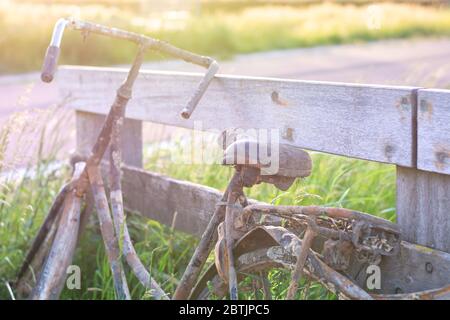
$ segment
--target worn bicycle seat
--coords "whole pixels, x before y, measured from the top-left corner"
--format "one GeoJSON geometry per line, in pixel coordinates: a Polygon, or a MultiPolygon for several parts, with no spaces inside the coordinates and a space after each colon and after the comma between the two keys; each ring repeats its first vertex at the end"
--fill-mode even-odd
{"type": "Polygon", "coordinates": [[[249,167],[253,167],[261,169],[261,175],[278,176],[289,178],[293,178],[306,177],[310,175],[312,167],[312,162],[308,153],[300,148],[285,144],[278,144],[278,146],[273,146],[269,143],[261,143],[255,140],[244,139],[235,141],[227,147],[224,153],[223,162],[224,165],[237,165],[249,167]]]}

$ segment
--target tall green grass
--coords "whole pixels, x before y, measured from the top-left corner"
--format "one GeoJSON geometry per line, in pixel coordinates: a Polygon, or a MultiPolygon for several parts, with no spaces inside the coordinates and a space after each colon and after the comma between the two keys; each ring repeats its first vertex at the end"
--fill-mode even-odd
{"type": "MultiPolygon", "coordinates": [[[[2,32],[0,39],[0,72],[19,72],[39,69],[50,38],[53,25],[58,18],[72,16],[134,31],[165,40],[183,48],[202,54],[212,55],[218,58],[228,58],[235,54],[276,49],[281,49],[356,42],[390,38],[402,38],[418,36],[450,36],[450,9],[446,7],[426,7],[408,4],[379,3],[374,11],[366,5],[361,6],[326,3],[302,7],[288,6],[254,6],[233,10],[220,10],[204,11],[198,14],[175,16],[165,13],[138,12],[119,7],[96,5],[77,6],[64,4],[34,4],[8,1],[4,4],[0,3],[0,28],[2,32]]],[[[61,63],[70,64],[105,65],[130,63],[135,49],[129,44],[92,35],[85,39],[75,32],[67,32],[63,42],[61,63]]],[[[166,57],[158,55],[148,55],[146,59],[161,59],[166,57]]]]}
{"type": "MultiPolygon", "coordinates": [[[[0,126],[0,297],[4,299],[10,298],[10,294],[5,283],[14,279],[14,275],[18,270],[23,259],[24,254],[41,223],[63,181],[67,177],[68,169],[63,167],[60,171],[55,166],[56,147],[60,147],[60,141],[54,131],[48,131],[51,117],[58,112],[58,106],[44,111],[40,111],[16,113],[0,126]],[[28,154],[28,150],[36,150],[32,154],[28,154]],[[55,148],[46,148],[51,145],[55,148]]],[[[51,130],[60,130],[59,125],[51,130]]],[[[64,121],[64,117],[60,120],[64,121]]]]}

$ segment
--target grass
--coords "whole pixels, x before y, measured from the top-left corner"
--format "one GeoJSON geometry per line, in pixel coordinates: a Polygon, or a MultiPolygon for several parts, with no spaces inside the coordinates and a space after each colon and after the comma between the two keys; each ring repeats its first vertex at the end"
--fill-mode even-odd
{"type": "MultiPolygon", "coordinates": [[[[313,153],[314,168],[311,176],[294,184],[286,193],[267,185],[261,185],[246,191],[249,197],[277,204],[309,204],[343,206],[375,214],[393,220],[395,216],[394,204],[395,194],[395,170],[393,166],[313,153]]],[[[69,169],[65,166],[60,170],[52,169],[50,165],[53,158],[41,158],[31,175],[31,167],[14,179],[2,178],[0,186],[0,299],[11,299],[10,294],[5,283],[13,280],[33,237],[36,233],[58,189],[69,176],[69,169]]],[[[173,230],[154,221],[144,219],[132,214],[127,221],[138,253],[144,263],[167,292],[172,293],[195,247],[196,241],[193,237],[173,230]]],[[[112,279],[95,217],[90,222],[78,248],[73,263],[81,267],[82,273],[82,290],[64,290],[61,299],[114,299],[112,279]]],[[[154,170],[178,178],[204,184],[223,190],[231,174],[231,169],[217,165],[179,165],[170,160],[167,148],[156,148],[146,153],[145,169],[154,170]]],[[[280,299],[285,296],[289,281],[289,273],[283,270],[274,270],[269,274],[274,298],[280,299]]],[[[134,299],[148,299],[148,295],[131,273],[127,272],[128,281],[134,299]]],[[[318,299],[334,299],[319,285],[313,282],[304,297],[318,299]]],[[[3,147],[8,144],[8,130],[11,126],[5,125],[0,136],[3,147]]],[[[240,298],[254,298],[256,293],[250,292],[240,298]]],[[[6,175],[4,168],[2,174],[6,175]]],[[[307,284],[303,283],[301,289],[307,284]]]]}
{"type": "MultiPolygon", "coordinates": [[[[229,58],[235,54],[276,49],[282,49],[375,40],[380,39],[435,35],[436,36],[450,36],[450,8],[426,7],[410,4],[381,3],[375,6],[326,3],[308,6],[245,6],[231,10],[205,10],[197,14],[191,14],[184,12],[158,12],[152,15],[150,10],[139,12],[121,7],[94,5],[75,6],[62,3],[53,5],[26,2],[0,1],[0,27],[2,31],[0,38],[0,73],[28,71],[39,69],[49,40],[53,24],[60,17],[72,16],[142,33],[165,40],[186,49],[220,58],[229,58]]],[[[91,35],[84,41],[80,35],[74,32],[68,32],[63,42],[61,63],[72,64],[103,65],[119,64],[130,62],[134,48],[128,44],[91,35]]],[[[149,55],[146,59],[157,59],[168,58],[159,55],[149,55]]]]}

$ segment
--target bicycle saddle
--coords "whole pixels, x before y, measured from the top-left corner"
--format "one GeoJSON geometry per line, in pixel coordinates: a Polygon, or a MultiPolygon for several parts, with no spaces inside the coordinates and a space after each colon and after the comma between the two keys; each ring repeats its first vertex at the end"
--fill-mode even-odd
{"type": "Polygon", "coordinates": [[[224,151],[223,165],[233,165],[248,168],[255,168],[259,169],[259,182],[267,182],[273,184],[278,188],[282,190],[287,190],[297,178],[310,176],[312,166],[312,162],[308,153],[300,148],[285,144],[280,144],[273,146],[271,144],[261,143],[255,140],[245,139],[238,140],[230,144],[224,151]]]}

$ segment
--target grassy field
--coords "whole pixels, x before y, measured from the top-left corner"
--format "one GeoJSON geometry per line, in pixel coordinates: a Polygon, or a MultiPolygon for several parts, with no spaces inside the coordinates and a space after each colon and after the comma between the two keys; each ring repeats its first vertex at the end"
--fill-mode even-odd
{"type": "MultiPolygon", "coordinates": [[[[294,184],[286,193],[267,185],[260,185],[246,191],[249,197],[277,204],[311,204],[333,206],[342,206],[368,212],[393,220],[395,216],[395,168],[390,165],[379,164],[313,153],[314,168],[311,176],[294,184]]],[[[38,229],[58,189],[69,176],[69,168],[65,167],[61,170],[51,167],[52,158],[41,158],[37,166],[16,173],[14,178],[7,174],[7,168],[0,168],[0,299],[10,299],[11,295],[6,284],[14,279],[25,253],[38,229]]],[[[127,219],[131,234],[138,253],[153,275],[171,295],[195,247],[196,239],[188,235],[173,230],[169,227],[132,215],[127,219]]],[[[81,267],[82,275],[82,290],[65,290],[62,295],[62,299],[114,299],[112,279],[96,219],[95,214],[82,238],[73,263],[81,267]]],[[[174,177],[208,185],[223,190],[232,173],[231,169],[215,165],[182,165],[171,162],[167,149],[153,148],[153,152],[147,151],[145,157],[145,168],[166,174],[174,177]]],[[[275,270],[268,275],[272,283],[272,293],[274,298],[284,298],[289,282],[289,273],[282,270],[275,270]]],[[[129,284],[134,299],[148,299],[148,295],[131,273],[127,272],[129,284]]],[[[326,292],[320,285],[313,283],[308,290],[306,298],[323,299],[335,298],[326,292]]],[[[8,143],[9,130],[19,128],[6,125],[0,131],[0,159],[8,143]]],[[[254,292],[243,294],[242,298],[254,298],[254,292]]],[[[303,296],[304,292],[300,290],[299,296],[303,296]]]]}
{"type": "MultiPolygon", "coordinates": [[[[407,4],[381,3],[375,6],[327,3],[307,6],[244,6],[226,10],[180,11],[153,11],[151,7],[137,12],[125,7],[106,6],[99,4],[78,6],[62,3],[52,5],[26,2],[0,1],[0,27],[2,31],[0,38],[0,73],[19,72],[39,69],[49,40],[53,24],[60,17],[72,16],[138,32],[169,41],[176,45],[186,49],[220,58],[228,58],[237,53],[344,43],[390,38],[401,38],[417,36],[450,36],[450,8],[429,7],[407,4]]],[[[125,63],[129,62],[135,49],[128,44],[94,36],[90,36],[85,39],[75,32],[68,32],[63,42],[61,63],[70,64],[105,65],[125,63]]],[[[162,59],[167,57],[153,54],[146,57],[150,59],[162,59]]]]}

